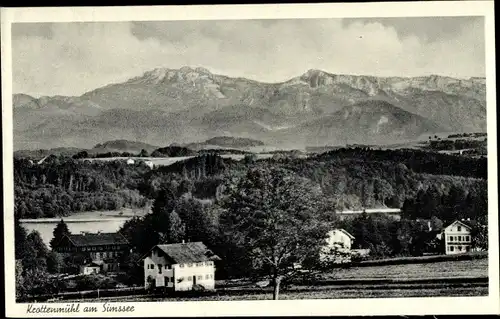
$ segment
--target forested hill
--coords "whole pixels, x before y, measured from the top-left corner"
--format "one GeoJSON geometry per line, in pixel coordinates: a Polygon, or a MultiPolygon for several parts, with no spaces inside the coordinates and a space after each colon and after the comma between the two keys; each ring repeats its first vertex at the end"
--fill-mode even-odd
{"type": "Polygon", "coordinates": [[[240,161],[225,159],[213,154],[202,155],[174,165],[152,170],[142,165],[127,165],[122,162],[105,162],[87,163],[69,158],[56,158],[37,166],[24,159],[14,159],[15,199],[15,213],[17,217],[29,218],[50,217],[70,214],[77,211],[119,209],[123,207],[143,207],[149,199],[154,199],[161,188],[168,187],[175,193],[191,193],[194,198],[215,200],[221,189],[235,177],[242,176],[249,167],[279,166],[286,168],[319,184],[325,196],[334,209],[358,209],[362,207],[403,207],[405,201],[417,198],[418,193],[432,188],[440,196],[447,196],[451,191],[462,194],[463,200],[479,202],[484,209],[487,200],[486,158],[470,158],[412,150],[391,150],[383,151],[358,148],[337,150],[306,158],[280,155],[270,159],[255,160],[251,155],[240,161]]]}
{"type": "Polygon", "coordinates": [[[425,173],[437,175],[449,175],[479,178],[487,179],[487,161],[486,157],[474,158],[437,153],[411,149],[389,150],[375,150],[364,148],[341,148],[343,149],[334,150],[320,154],[316,158],[320,160],[326,160],[344,158],[358,159],[361,161],[385,161],[403,164],[413,171],[419,173],[425,173]]]}

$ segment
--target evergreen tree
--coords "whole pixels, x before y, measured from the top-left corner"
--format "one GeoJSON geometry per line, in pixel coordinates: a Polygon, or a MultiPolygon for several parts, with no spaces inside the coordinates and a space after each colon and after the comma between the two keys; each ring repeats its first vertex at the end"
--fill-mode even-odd
{"type": "Polygon", "coordinates": [[[53,237],[51,240],[49,244],[52,250],[56,249],[55,248],[59,243],[65,235],[67,235],[71,234],[67,225],[62,218],[59,223],[56,226],[53,231],[53,237]]]}

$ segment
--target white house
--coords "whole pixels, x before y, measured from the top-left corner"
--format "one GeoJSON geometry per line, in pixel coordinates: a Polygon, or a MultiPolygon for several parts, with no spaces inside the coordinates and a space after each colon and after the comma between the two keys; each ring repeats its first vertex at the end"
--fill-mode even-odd
{"type": "Polygon", "coordinates": [[[92,262],[80,266],[80,273],[86,275],[99,273],[101,272],[102,264],[102,263],[95,261],[90,261],[92,262]]]}
{"type": "Polygon", "coordinates": [[[215,266],[213,262],[221,259],[216,255],[201,242],[190,242],[183,243],[160,245],[155,246],[142,258],[144,267],[144,278],[145,288],[156,287],[164,287],[172,289],[174,291],[182,291],[191,290],[196,286],[202,286],[204,289],[211,290],[215,289],[215,266]]]}
{"type": "Polygon", "coordinates": [[[126,162],[128,165],[133,165],[135,163],[134,159],[130,158],[128,158],[126,162]]]}
{"type": "Polygon", "coordinates": [[[445,254],[449,255],[452,254],[457,254],[469,252],[472,250],[471,247],[472,242],[471,233],[471,226],[467,225],[464,221],[459,221],[457,220],[445,228],[443,232],[445,243],[445,254]]]}
{"type": "Polygon", "coordinates": [[[154,167],[154,165],[152,161],[151,160],[148,160],[144,161],[144,164],[150,168],[151,169],[155,168],[154,167]]]}
{"type": "Polygon", "coordinates": [[[349,262],[351,253],[351,247],[354,241],[354,237],[344,229],[334,229],[327,234],[326,245],[321,248],[320,255],[320,261],[324,262],[327,261],[331,262],[332,261],[336,263],[349,262]]]}

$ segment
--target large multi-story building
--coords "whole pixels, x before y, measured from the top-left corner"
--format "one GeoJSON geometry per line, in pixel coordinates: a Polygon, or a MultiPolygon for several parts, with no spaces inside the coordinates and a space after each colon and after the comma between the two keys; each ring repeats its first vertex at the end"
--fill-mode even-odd
{"type": "Polygon", "coordinates": [[[65,255],[77,255],[82,256],[82,261],[80,267],[80,272],[86,274],[99,272],[103,271],[108,272],[115,272],[120,270],[120,258],[122,254],[130,249],[129,243],[124,236],[119,233],[102,233],[86,233],[65,235],[59,243],[55,246],[55,251],[65,255]]]}
{"type": "Polygon", "coordinates": [[[144,266],[144,278],[145,288],[158,287],[165,287],[177,291],[193,290],[197,285],[212,291],[215,287],[215,266],[213,262],[221,259],[216,255],[201,242],[189,242],[183,243],[160,245],[155,246],[142,258],[144,266]]]}
{"type": "Polygon", "coordinates": [[[460,221],[456,220],[444,229],[445,254],[457,254],[469,252],[472,250],[471,226],[468,225],[466,221],[460,221]]]}

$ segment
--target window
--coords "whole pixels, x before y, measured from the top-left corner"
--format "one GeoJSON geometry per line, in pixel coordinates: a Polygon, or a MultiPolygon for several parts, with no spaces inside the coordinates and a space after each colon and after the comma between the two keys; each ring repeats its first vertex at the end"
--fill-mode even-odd
{"type": "Polygon", "coordinates": [[[204,264],[205,263],[201,262],[196,265],[200,266],[204,266],[204,264]]]}
{"type": "Polygon", "coordinates": [[[154,264],[151,264],[151,269],[154,269],[154,264]]]}
{"type": "Polygon", "coordinates": [[[465,240],[468,241],[470,241],[470,236],[465,236],[465,240]]]}
{"type": "Polygon", "coordinates": [[[449,236],[449,241],[453,241],[453,237],[451,236],[449,236]]]}
{"type": "Polygon", "coordinates": [[[461,229],[461,226],[457,226],[457,229],[460,233],[461,229]]]}
{"type": "Polygon", "coordinates": [[[192,277],[190,276],[188,276],[188,281],[192,281],[192,277]]]}
{"type": "Polygon", "coordinates": [[[462,246],[458,246],[458,250],[461,251],[462,251],[462,246]]]}
{"type": "Polygon", "coordinates": [[[184,268],[184,264],[180,264],[179,266],[180,268],[184,268]]]}
{"type": "Polygon", "coordinates": [[[188,267],[192,267],[193,265],[194,264],[190,263],[189,262],[188,267]]]}
{"type": "Polygon", "coordinates": [[[451,252],[455,251],[454,250],[454,247],[452,246],[449,247],[451,252]]]}
{"type": "Polygon", "coordinates": [[[198,280],[202,280],[203,278],[202,274],[201,276],[200,274],[197,278],[198,280]]]}
{"type": "Polygon", "coordinates": [[[159,274],[163,273],[162,272],[162,264],[158,264],[159,274]]]}
{"type": "Polygon", "coordinates": [[[462,236],[458,236],[458,241],[462,241],[462,236]]]}
{"type": "Polygon", "coordinates": [[[205,277],[205,279],[209,279],[210,277],[210,275],[208,273],[205,277]]]}
{"type": "Polygon", "coordinates": [[[169,281],[169,277],[164,277],[165,284],[167,284],[169,281]]]}
{"type": "Polygon", "coordinates": [[[466,252],[470,252],[470,246],[466,246],[466,252]]]}
{"type": "Polygon", "coordinates": [[[166,270],[167,269],[171,269],[171,265],[165,265],[166,270]]]}

